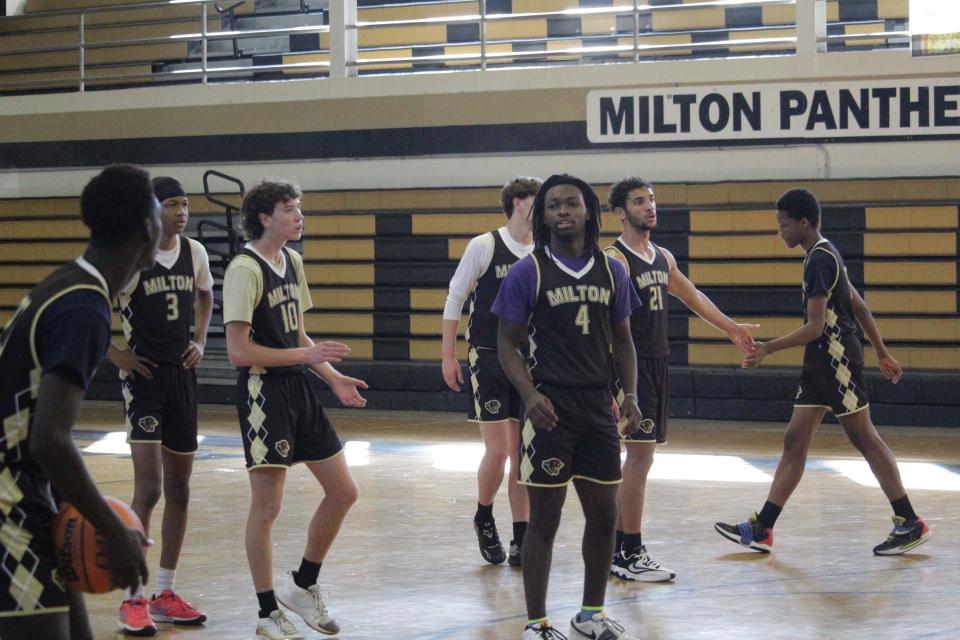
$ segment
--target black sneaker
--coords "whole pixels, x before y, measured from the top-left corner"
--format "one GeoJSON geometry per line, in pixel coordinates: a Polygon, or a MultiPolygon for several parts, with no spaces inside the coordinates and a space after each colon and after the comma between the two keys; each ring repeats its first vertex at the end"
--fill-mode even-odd
{"type": "Polygon", "coordinates": [[[511,540],[509,548],[508,563],[511,566],[518,567],[522,565],[520,545],[518,544],[516,540],[511,540]]]}
{"type": "Polygon", "coordinates": [[[505,561],[507,556],[502,546],[497,530],[494,518],[487,520],[474,520],[474,528],[476,533],[481,554],[488,563],[495,564],[499,564],[505,561]]]}
{"type": "Polygon", "coordinates": [[[716,531],[724,537],[740,545],[765,553],[769,553],[773,545],[773,529],[766,529],[759,523],[757,514],[753,513],[748,520],[734,525],[718,522],[714,526],[716,531]]]}
{"type": "Polygon", "coordinates": [[[896,555],[904,553],[926,542],[930,535],[930,530],[927,524],[920,518],[909,521],[900,516],[893,516],[894,528],[883,543],[873,548],[874,555],[896,555]]]}

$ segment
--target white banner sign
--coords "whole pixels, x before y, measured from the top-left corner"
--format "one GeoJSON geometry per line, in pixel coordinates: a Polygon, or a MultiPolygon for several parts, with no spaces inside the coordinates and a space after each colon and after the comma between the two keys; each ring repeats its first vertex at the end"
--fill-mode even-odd
{"type": "Polygon", "coordinates": [[[778,140],[926,136],[960,136],[960,81],[959,77],[948,79],[809,83],[736,87],[652,89],[592,91],[587,95],[587,133],[590,143],[654,142],[661,143],[755,140],[759,143],[778,140]]]}

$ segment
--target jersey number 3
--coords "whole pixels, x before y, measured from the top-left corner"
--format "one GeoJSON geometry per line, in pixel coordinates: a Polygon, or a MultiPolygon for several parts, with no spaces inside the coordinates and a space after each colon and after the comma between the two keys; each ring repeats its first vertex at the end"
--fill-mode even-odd
{"type": "Polygon", "coordinates": [[[177,294],[173,293],[166,293],[167,305],[167,314],[166,319],[169,321],[176,321],[179,317],[179,300],[177,294]]]}

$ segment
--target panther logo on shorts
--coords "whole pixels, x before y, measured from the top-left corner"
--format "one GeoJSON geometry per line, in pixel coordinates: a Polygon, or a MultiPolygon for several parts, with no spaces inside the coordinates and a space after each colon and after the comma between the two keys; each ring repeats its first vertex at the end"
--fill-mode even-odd
{"type": "Polygon", "coordinates": [[[648,419],[642,419],[639,424],[639,431],[645,434],[650,434],[654,431],[655,427],[655,423],[652,419],[646,418],[648,419]]]}
{"type": "Polygon", "coordinates": [[[496,400],[489,400],[484,404],[484,408],[491,414],[498,414],[500,410],[502,405],[500,401],[496,400]]]}
{"type": "Polygon", "coordinates": [[[290,447],[289,442],[285,439],[279,441],[275,444],[275,448],[278,454],[285,458],[287,457],[290,451],[290,447]]]}
{"type": "Polygon", "coordinates": [[[145,432],[149,433],[153,433],[156,429],[160,422],[153,416],[146,416],[139,419],[138,424],[139,428],[145,432]]]}
{"type": "Polygon", "coordinates": [[[557,477],[564,466],[564,464],[559,458],[550,458],[542,462],[541,467],[547,474],[553,477],[557,477]]]}

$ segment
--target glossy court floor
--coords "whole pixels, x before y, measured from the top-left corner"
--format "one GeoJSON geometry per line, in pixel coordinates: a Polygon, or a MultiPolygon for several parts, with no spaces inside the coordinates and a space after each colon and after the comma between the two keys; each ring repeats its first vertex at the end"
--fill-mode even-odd
{"type": "MultiPolygon", "coordinates": [[[[899,557],[873,557],[870,548],[884,539],[890,527],[890,509],[863,462],[835,425],[825,425],[815,440],[805,478],[777,524],[775,553],[764,555],[742,550],[713,532],[714,521],[737,522],[762,505],[779,453],[783,424],[673,420],[670,443],[659,450],[648,488],[643,537],[652,555],[679,573],[674,583],[638,584],[609,579],[607,610],[639,638],[655,640],[755,638],[778,639],[959,639],[960,631],[960,430],[884,428],[880,431],[897,455],[912,502],[933,528],[933,538],[914,553],[899,557]]],[[[520,570],[482,562],[471,525],[476,502],[475,468],[482,451],[477,431],[456,414],[349,410],[331,410],[362,494],[321,571],[320,583],[345,640],[518,640],[525,620],[520,570]]],[[[228,407],[202,408],[202,442],[195,466],[189,528],[177,579],[178,591],[210,616],[200,629],[161,625],[158,637],[195,640],[253,638],[257,608],[244,554],[243,533],[249,493],[235,413],[228,407]]],[[[132,495],[132,465],[124,449],[119,405],[95,403],[86,407],[76,438],[102,491],[128,501],[132,495]]],[[[580,603],[582,572],[580,553],[581,510],[571,489],[557,540],[548,603],[550,617],[565,632],[580,603]]],[[[274,532],[276,572],[294,568],[301,557],[306,522],[320,497],[319,486],[302,466],[289,473],[284,508],[274,532]]],[[[119,593],[87,597],[96,638],[114,638],[119,593]]],[[[509,540],[510,518],[504,488],[494,507],[502,536],[509,540]]],[[[154,517],[153,537],[158,541],[162,500],[154,517]]],[[[150,571],[157,570],[158,546],[150,551],[150,571]]],[[[323,638],[299,624],[307,638],[323,638]]]]}

